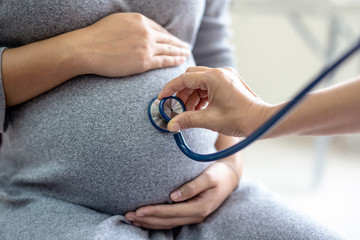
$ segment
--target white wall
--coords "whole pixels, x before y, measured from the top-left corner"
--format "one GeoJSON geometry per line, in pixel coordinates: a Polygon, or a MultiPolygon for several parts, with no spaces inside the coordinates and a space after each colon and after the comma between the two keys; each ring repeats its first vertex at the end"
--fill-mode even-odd
{"type": "MultiPolygon", "coordinates": [[[[251,146],[244,151],[245,173],[248,177],[260,179],[275,192],[279,194],[290,204],[312,216],[340,233],[349,239],[360,239],[360,208],[358,204],[360,200],[360,138],[358,134],[353,136],[338,136],[331,138],[331,142],[324,165],[320,184],[316,187],[314,183],[314,173],[316,146],[316,138],[310,137],[288,137],[275,140],[265,140],[251,146]]],[[[256,93],[263,99],[271,103],[277,103],[288,99],[292,96],[320,70],[326,61],[308,47],[289,20],[284,10],[273,7],[268,8],[260,5],[258,9],[243,5],[243,0],[234,0],[232,12],[234,34],[233,39],[238,59],[238,69],[243,78],[256,93]]],[[[314,38],[318,40],[320,45],[325,47],[328,42],[331,14],[319,11],[304,11],[304,20],[314,38]]],[[[352,34],[359,36],[360,14],[356,14],[356,9],[347,8],[346,12],[337,14],[351,31],[348,35],[340,39],[337,55],[346,49],[352,34]]],[[[334,82],[341,82],[360,74],[360,53],[341,70],[334,77],[334,82]]],[[[337,13],[337,7],[331,11],[337,13]]]]}

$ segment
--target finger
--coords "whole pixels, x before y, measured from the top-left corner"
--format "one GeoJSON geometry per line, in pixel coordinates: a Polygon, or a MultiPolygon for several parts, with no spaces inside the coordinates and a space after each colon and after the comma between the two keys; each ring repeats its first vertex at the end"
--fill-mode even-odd
{"type": "Polygon", "coordinates": [[[182,56],[154,56],[151,61],[151,69],[158,68],[163,68],[168,67],[177,66],[185,62],[186,61],[186,57],[182,56]]]}
{"type": "Polygon", "coordinates": [[[194,111],[196,106],[197,106],[201,99],[200,98],[197,91],[194,91],[189,97],[187,102],[186,103],[186,110],[189,111],[194,111]]]}
{"type": "Polygon", "coordinates": [[[209,91],[205,90],[198,89],[197,91],[200,98],[207,98],[208,96],[208,92],[209,91]]]}
{"type": "Polygon", "coordinates": [[[175,132],[179,131],[183,129],[198,128],[203,128],[210,129],[209,123],[208,119],[212,119],[206,116],[206,113],[207,109],[203,109],[205,110],[195,111],[186,111],[177,115],[169,122],[167,127],[170,132],[175,132]]]}
{"type": "Polygon", "coordinates": [[[189,45],[176,37],[170,34],[162,33],[159,32],[156,36],[156,43],[163,43],[170,44],[176,46],[185,48],[189,48],[189,45]]]}
{"type": "Polygon", "coordinates": [[[186,217],[193,217],[197,216],[196,213],[196,209],[202,207],[198,204],[199,203],[195,201],[191,201],[173,204],[168,204],[154,205],[142,207],[136,210],[136,211],[134,215],[130,215],[134,220],[134,221],[139,217],[146,217],[148,216],[165,218],[186,217]]]}
{"type": "Polygon", "coordinates": [[[205,72],[211,69],[208,67],[201,66],[197,66],[195,67],[190,67],[185,71],[188,72],[205,72]]]}
{"type": "Polygon", "coordinates": [[[183,74],[167,83],[162,90],[157,98],[161,99],[165,97],[168,97],[172,95],[176,92],[182,91],[183,89],[187,88],[192,89],[196,89],[207,90],[206,81],[206,75],[202,72],[189,72],[183,74]]]}
{"type": "Polygon", "coordinates": [[[148,217],[144,217],[140,218],[136,218],[135,223],[138,223],[142,227],[150,229],[170,229],[179,226],[197,223],[202,221],[203,220],[199,217],[195,218],[196,217],[186,217],[168,218],[148,217]]]}
{"type": "Polygon", "coordinates": [[[186,88],[181,91],[176,93],[176,97],[180,98],[185,105],[186,105],[187,102],[190,96],[194,91],[193,89],[186,88]]]}
{"type": "Polygon", "coordinates": [[[157,31],[168,34],[170,34],[165,28],[153,20],[149,18],[145,17],[148,22],[150,27],[157,31]]]}
{"type": "MultiPolygon", "coordinates": [[[[180,98],[186,106],[189,99],[189,98],[193,93],[195,90],[192,89],[186,88],[182,90],[181,91],[176,93],[176,97],[180,98]]],[[[207,99],[208,95],[208,92],[204,90],[196,90],[197,91],[200,98],[201,98],[200,100],[201,102],[201,99],[207,99]]],[[[190,109],[186,108],[188,111],[192,109],[190,109]]]]}
{"type": "Polygon", "coordinates": [[[153,55],[158,55],[177,56],[184,56],[188,57],[190,55],[190,51],[186,48],[179,47],[168,44],[156,44],[155,49],[155,54],[153,55]]]}
{"type": "Polygon", "coordinates": [[[206,108],[206,107],[208,104],[208,98],[201,98],[199,103],[198,104],[195,109],[195,110],[199,111],[197,110],[201,110],[205,108],[206,108]]]}
{"type": "Polygon", "coordinates": [[[210,175],[205,172],[193,180],[183,185],[179,188],[173,191],[170,195],[171,200],[175,201],[176,202],[184,201],[192,198],[206,190],[207,190],[215,186],[215,184],[213,180],[210,176],[210,175]]]}

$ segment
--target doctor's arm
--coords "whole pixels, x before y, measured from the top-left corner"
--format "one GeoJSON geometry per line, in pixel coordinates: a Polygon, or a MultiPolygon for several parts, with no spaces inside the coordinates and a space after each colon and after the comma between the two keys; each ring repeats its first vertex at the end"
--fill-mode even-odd
{"type": "MultiPolygon", "coordinates": [[[[159,99],[176,93],[185,102],[189,101],[190,92],[197,91],[202,98],[202,105],[196,107],[200,109],[208,104],[205,109],[183,113],[175,117],[169,124],[169,130],[174,131],[180,129],[199,127],[210,129],[227,135],[243,137],[249,135],[285,105],[286,102],[274,105],[269,104],[263,101],[248,87],[235,70],[227,68],[219,69],[214,69],[203,67],[189,68],[186,73],[168,83],[160,94],[159,99]]],[[[287,135],[321,135],[342,134],[360,132],[360,77],[331,87],[310,93],[297,108],[289,114],[271,131],[263,138],[272,138],[287,135]]]]}
{"type": "MultiPolygon", "coordinates": [[[[341,84],[308,94],[309,95],[299,107],[292,112],[283,122],[266,136],[266,138],[272,138],[287,135],[323,135],[346,134],[360,132],[360,77],[341,84]]],[[[272,106],[268,111],[267,118],[283,107],[287,103],[283,103],[272,106]]]]}

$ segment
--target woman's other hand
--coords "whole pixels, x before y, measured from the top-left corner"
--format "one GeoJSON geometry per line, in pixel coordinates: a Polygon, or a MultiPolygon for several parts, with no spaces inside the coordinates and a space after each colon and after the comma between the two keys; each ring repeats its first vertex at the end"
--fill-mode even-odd
{"type": "Polygon", "coordinates": [[[79,49],[83,55],[84,65],[84,73],[89,73],[111,77],[121,77],[144,72],[152,69],[175,66],[183,63],[190,54],[187,44],[171,34],[160,25],[148,18],[138,13],[118,13],[107,16],[90,26],[80,30],[76,41],[79,49]]]}
{"type": "Polygon", "coordinates": [[[224,201],[232,192],[238,184],[240,175],[233,166],[232,168],[229,162],[225,163],[220,161],[211,165],[198,177],[192,181],[185,184],[171,193],[171,200],[176,202],[172,204],[145,206],[138,209],[134,212],[129,212],[124,216],[136,226],[137,226],[149,229],[170,229],[179,226],[198,223],[202,222],[221,205],[224,201]]]}

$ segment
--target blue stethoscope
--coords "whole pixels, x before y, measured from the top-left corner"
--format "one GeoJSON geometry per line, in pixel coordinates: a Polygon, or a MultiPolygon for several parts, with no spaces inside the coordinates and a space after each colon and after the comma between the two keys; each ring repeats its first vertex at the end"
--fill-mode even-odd
{"type": "MultiPolygon", "coordinates": [[[[342,65],[342,63],[354,53],[360,49],[360,41],[332,64],[327,67],[311,82],[301,91],[285,106],[280,110],[266,122],[245,139],[233,146],[218,152],[210,154],[199,154],[192,151],[187,145],[181,131],[173,133],[173,135],[178,146],[185,155],[194,160],[202,162],[209,162],[225,158],[241,150],[258,139],[267,132],[287,114],[290,110],[294,108],[297,103],[304,98],[307,93],[309,92],[330,73],[342,65]]],[[[160,131],[168,133],[167,126],[168,123],[172,118],[186,110],[182,101],[176,97],[172,96],[170,97],[159,100],[155,97],[150,103],[148,109],[148,114],[151,122],[160,131]]]]}

